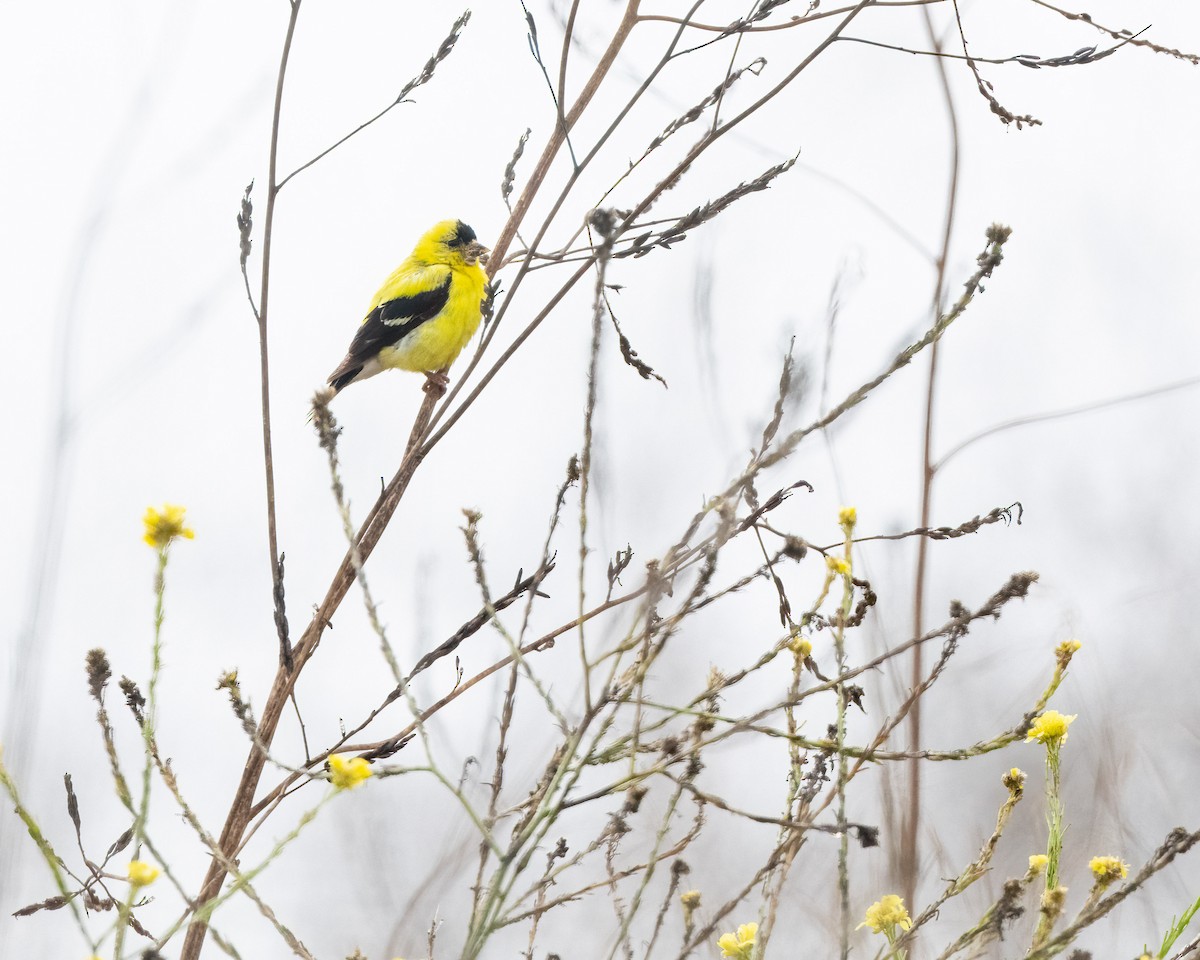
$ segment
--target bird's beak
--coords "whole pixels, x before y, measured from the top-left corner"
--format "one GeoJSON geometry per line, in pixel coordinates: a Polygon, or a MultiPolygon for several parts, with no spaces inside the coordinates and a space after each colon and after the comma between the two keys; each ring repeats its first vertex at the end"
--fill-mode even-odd
{"type": "Polygon", "coordinates": [[[488,256],[491,250],[477,241],[471,241],[466,247],[463,255],[465,260],[468,265],[473,265],[478,262],[486,266],[488,262],[488,256]]]}

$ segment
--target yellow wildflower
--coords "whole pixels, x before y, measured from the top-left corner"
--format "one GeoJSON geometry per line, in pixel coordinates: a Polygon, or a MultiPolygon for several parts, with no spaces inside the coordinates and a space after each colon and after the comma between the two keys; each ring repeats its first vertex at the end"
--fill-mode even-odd
{"type": "Polygon", "coordinates": [[[690,928],[692,926],[695,911],[699,908],[701,901],[701,892],[698,890],[690,890],[680,894],[680,899],[683,909],[685,925],[690,928]]]}
{"type": "Polygon", "coordinates": [[[857,512],[855,507],[851,506],[841,508],[838,515],[839,526],[848,533],[852,531],[857,522],[857,512]]]}
{"type": "Polygon", "coordinates": [[[890,894],[883,897],[868,908],[864,920],[856,929],[866,926],[876,933],[883,933],[891,943],[895,938],[897,928],[906,931],[911,928],[912,922],[900,896],[894,894],[890,894]]]}
{"type": "Polygon", "coordinates": [[[150,885],[160,876],[160,869],[151,864],[143,861],[135,860],[130,862],[127,875],[129,880],[134,887],[141,887],[150,885]]]}
{"type": "Polygon", "coordinates": [[[1082,646],[1081,642],[1076,639],[1069,639],[1058,644],[1055,649],[1056,661],[1060,668],[1065,668],[1069,664],[1072,657],[1082,646]]]}
{"type": "Polygon", "coordinates": [[[1064,715],[1055,710],[1049,710],[1036,718],[1026,737],[1026,743],[1035,741],[1046,744],[1057,744],[1067,740],[1069,724],[1075,720],[1077,715],[1064,715]]]}
{"type": "Polygon", "coordinates": [[[1089,863],[1089,867],[1099,885],[1106,886],[1118,880],[1127,877],[1129,866],[1117,857],[1111,856],[1098,856],[1092,858],[1089,863]]]}
{"type": "Polygon", "coordinates": [[[352,789],[373,775],[373,771],[369,762],[360,757],[348,759],[338,754],[329,756],[328,763],[331,774],[331,782],[338,790],[352,789]]]}
{"type": "Polygon", "coordinates": [[[722,956],[734,958],[738,960],[750,960],[755,943],[758,926],[755,922],[739,925],[736,933],[726,933],[720,936],[718,943],[722,951],[722,956]]]}
{"type": "Polygon", "coordinates": [[[1043,872],[1047,868],[1049,861],[1048,855],[1044,854],[1034,854],[1029,857],[1028,864],[1030,873],[1035,876],[1043,872]]]}
{"type": "Polygon", "coordinates": [[[844,559],[834,556],[826,556],[826,566],[831,575],[849,575],[851,568],[850,564],[844,559]]]}
{"type": "Polygon", "coordinates": [[[807,659],[811,654],[813,649],[812,644],[809,640],[797,633],[791,640],[788,645],[789,649],[801,660],[807,659]]]}
{"type": "Polygon", "coordinates": [[[161,511],[153,507],[148,507],[143,518],[145,530],[143,539],[146,544],[157,549],[164,549],[176,538],[194,539],[194,531],[184,525],[186,508],[181,506],[165,503],[161,511]]]}

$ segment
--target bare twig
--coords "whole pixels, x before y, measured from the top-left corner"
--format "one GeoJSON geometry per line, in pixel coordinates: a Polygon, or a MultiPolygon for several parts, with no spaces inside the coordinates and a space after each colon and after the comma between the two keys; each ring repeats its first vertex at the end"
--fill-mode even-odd
{"type": "MultiPolygon", "coordinates": [[[[936,64],[949,127],[950,174],[941,248],[937,262],[932,304],[934,316],[941,315],[943,309],[945,277],[957,207],[960,158],[958,119],[945,63],[937,58],[936,64]]],[[[919,843],[921,820],[921,769],[915,761],[909,765],[907,804],[902,818],[898,869],[903,898],[911,904],[916,902],[917,882],[920,874],[919,843]]],[[[920,526],[929,527],[934,475],[932,465],[933,424],[938,366],[938,344],[934,343],[930,350],[923,425],[920,526]]],[[[917,565],[913,590],[913,634],[919,634],[922,629],[928,542],[925,537],[918,542],[917,565]]],[[[922,710],[918,699],[912,703],[908,726],[910,751],[920,750],[922,710]]],[[[916,647],[912,658],[911,687],[917,690],[924,679],[923,648],[916,647]]],[[[928,8],[922,8],[927,37],[936,50],[942,49],[928,8]]]]}

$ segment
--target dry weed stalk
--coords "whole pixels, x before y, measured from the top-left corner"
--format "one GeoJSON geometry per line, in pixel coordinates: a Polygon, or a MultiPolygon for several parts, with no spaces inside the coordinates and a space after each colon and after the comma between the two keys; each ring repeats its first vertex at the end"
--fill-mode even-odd
{"type": "MultiPolygon", "coordinates": [[[[517,191],[527,128],[501,178],[500,193],[511,213],[492,249],[494,285],[484,337],[450,393],[431,383],[391,481],[357,527],[342,488],[337,426],[324,394],[314,398],[314,420],[349,547],[340,567],[299,639],[290,635],[275,509],[268,352],[271,245],[276,204],[285,185],[432,81],[470,21],[465,12],[418,74],[385,109],[280,179],[277,163],[283,89],[302,0],[292,0],[277,80],[261,243],[261,282],[255,303],[247,270],[254,228],[250,186],[238,214],[241,268],[260,336],[261,401],[271,586],[280,667],[256,721],[233,673],[220,681],[250,742],[249,754],[219,837],[205,829],[160,751],[154,716],[166,552],[160,553],[155,651],[147,698],[128,680],[121,687],[145,741],[139,797],[123,772],[103,696],[110,672],[102,651],[89,656],[89,684],[114,784],[131,823],[96,864],[83,853],[78,797],[67,779],[68,805],[85,871],[73,874],[38,829],[1,766],[2,780],[54,874],[58,893],[22,913],[68,908],[93,950],[101,949],[81,910],[115,912],[114,953],[121,957],[129,929],[161,949],[183,931],[182,960],[198,960],[210,929],[218,946],[234,956],[233,937],[212,928],[220,906],[241,893],[250,898],[294,956],[311,956],[252,884],[339,792],[368,776],[432,775],[476,829],[479,849],[469,914],[454,934],[463,958],[481,957],[501,931],[523,923],[526,957],[534,958],[545,915],[603,889],[614,913],[608,956],[691,955],[748,912],[759,919],[720,939],[727,956],[762,955],[781,919],[788,881],[810,839],[833,836],[839,908],[837,954],[848,956],[856,911],[850,872],[852,845],[875,846],[879,828],[849,819],[847,793],[868,765],[968,760],[1015,744],[1034,728],[1062,680],[1070,657],[1061,658],[1043,695],[1006,730],[982,742],[948,749],[890,749],[894,732],[936,685],[976,621],[999,618],[1007,605],[1028,595],[1038,575],[1017,573],[973,610],[955,601],[941,627],[916,630],[873,659],[859,663],[847,636],[863,625],[876,598],[870,583],[855,572],[857,545],[872,540],[958,538],[1012,517],[1013,504],[953,526],[930,525],[927,486],[936,466],[926,445],[927,499],[921,525],[902,534],[858,536],[853,510],[841,514],[842,541],[822,548],[786,526],[781,508],[806,482],[780,475],[803,440],[829,427],[924,351],[932,351],[1002,263],[1009,228],[994,224],[957,299],[943,307],[954,200],[949,205],[931,322],[926,332],[878,373],[804,427],[784,428],[795,406],[793,360],[784,359],[776,403],[748,460],[638,572],[630,547],[616,553],[601,579],[588,539],[595,457],[592,436],[607,324],[613,323],[622,359],[641,377],[661,379],[620,329],[609,298],[609,271],[617,262],[658,256],[788,172],[796,158],[790,155],[688,212],[652,218],[647,214],[738,126],[767,106],[835,43],[876,41],[846,34],[880,16],[902,16],[939,0],[865,0],[833,10],[760,0],[726,26],[695,20],[706,3],[696,0],[682,17],[642,13],[640,0],[627,0],[607,44],[577,92],[568,90],[568,61],[582,4],[573,0],[566,13],[559,63],[546,63],[535,18],[526,10],[532,52],[546,78],[556,117],[531,171],[517,191]],[[469,511],[462,534],[481,599],[459,629],[405,672],[381,625],[364,570],[417,471],[513,356],[587,276],[594,280],[581,446],[554,498],[543,550],[501,595],[489,583],[484,518],[469,511]],[[395,687],[334,742],[291,762],[272,750],[284,709],[346,595],[356,581],[395,687]],[[746,663],[726,673],[713,669],[700,688],[673,689],[654,674],[700,612],[761,584],[778,610],[779,634],[746,646],[746,663]],[[724,41],[733,51],[723,77],[652,139],[636,162],[614,165],[605,149],[672,62],[724,41]],[[503,681],[495,752],[483,801],[435,757],[426,723],[494,678],[503,681]],[[709,906],[698,890],[682,892],[694,841],[719,817],[762,826],[774,834],[767,855],[724,902],[709,906]],[[750,738],[783,743],[788,777],[773,810],[746,809],[703,776],[713,749],[750,738]],[[147,848],[162,865],[183,906],[176,922],[154,935],[137,921],[139,880],[124,897],[111,892],[107,862],[130,846],[147,848]],[[148,829],[151,778],[160,779],[212,862],[195,894],[172,870],[148,829]],[[931,670],[918,665],[908,697],[866,737],[851,736],[851,711],[870,712],[859,678],[931,643],[941,647],[931,670]],[[487,628],[497,631],[509,651],[429,704],[420,703],[411,680],[487,628]],[[634,31],[665,23],[671,31],[641,84],[613,114],[600,118],[597,97],[634,31]],[[555,551],[567,509],[579,511],[574,615],[563,621],[542,614],[544,590],[561,573],[555,551]],[[520,711],[537,713],[557,734],[534,779],[523,783],[508,757],[520,711]],[[326,791],[255,864],[248,842],[288,797],[315,784],[326,791]],[[565,696],[540,674],[538,658],[561,639],[573,639],[580,697],[565,696]],[[810,43],[781,68],[741,53],[757,33],[793,30],[810,43]],[[683,131],[698,131],[662,177],[645,181],[643,160],[677,146],[683,131]],[[782,666],[787,678],[751,708],[725,707],[782,666]],[[551,295],[530,303],[525,280],[534,271],[551,270],[560,280],[551,295]],[[597,167],[611,172],[611,186],[599,196],[584,194],[583,173],[597,167]],[[818,589],[800,601],[797,571],[815,568],[818,589]],[[408,765],[384,764],[415,741],[425,757],[408,765]],[[681,900],[682,936],[667,948],[676,898],[681,900]],[[739,110],[732,98],[777,78],[739,110]],[[747,541],[757,557],[749,566],[731,546],[747,541]],[[576,132],[585,114],[599,131],[587,139],[576,132]],[[396,719],[389,708],[403,701],[409,717],[396,719]]],[[[888,937],[882,955],[902,957],[919,932],[926,937],[940,907],[984,875],[1022,791],[1015,779],[981,851],[913,921],[901,911],[868,913],[868,924],[888,937]]],[[[1051,957],[1198,839],[1178,830],[1130,882],[1106,897],[1101,890],[1058,933],[1046,902],[1029,959],[1051,957]]],[[[935,48],[921,53],[965,61],[993,113],[1018,127],[1039,122],[1004,109],[979,71],[980,63],[1038,68],[1087,65],[1128,45],[1189,57],[1121,32],[1114,47],[1051,58],[974,58],[960,17],[961,55],[935,48]]],[[[986,943],[1021,914],[1032,868],[969,930],[951,941],[943,957],[986,943]]],[[[438,929],[436,920],[425,938],[432,958],[438,929]]]]}

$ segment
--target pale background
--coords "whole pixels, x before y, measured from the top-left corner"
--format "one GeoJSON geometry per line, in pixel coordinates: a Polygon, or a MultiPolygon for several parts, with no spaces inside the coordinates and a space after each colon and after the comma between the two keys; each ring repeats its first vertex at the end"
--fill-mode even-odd
{"type": "MultiPolygon", "coordinates": [[[[174,550],[169,576],[161,738],[206,826],[217,832],[246,747],[214,680],[231,667],[259,706],[275,669],[263,503],[255,328],[238,275],[235,215],[243,187],[256,177],[255,278],[270,114],[285,3],[77,3],[6,6],[0,42],[3,249],[4,380],[10,387],[7,468],[0,473],[7,611],[0,660],[5,761],[63,854],[73,850],[59,780],[69,770],[80,793],[89,852],[97,856],[122,827],[83,680],[83,652],[102,644],[120,673],[144,680],[149,664],[152,556],[139,539],[147,503],[185,503],[198,538],[174,550]]],[[[657,208],[678,215],[800,150],[798,167],[674,249],[613,266],[624,330],[671,389],[639,380],[605,340],[597,443],[601,458],[592,535],[598,561],[630,542],[642,563],[663,549],[740,464],[769,412],[789,338],[813,377],[799,420],[854,388],[925,327],[944,210],[949,149],[944,108],[931,59],[843,43],[703,161],[657,208]],[[842,301],[827,371],[828,303],[836,283],[842,301]]],[[[1016,722],[1048,675],[1054,643],[1075,635],[1085,646],[1056,705],[1080,716],[1067,751],[1069,844],[1074,869],[1095,852],[1142,863],[1172,825],[1198,826],[1200,712],[1194,704],[1200,390],[1186,390],[984,439],[947,467],[935,490],[933,523],[950,525],[1020,499],[1025,523],[932,547],[929,622],[940,622],[951,597],[976,606],[1016,569],[1038,569],[1043,579],[1026,604],[972,633],[926,717],[930,746],[959,746],[1016,722]]],[[[983,66],[1003,104],[1046,125],[1017,132],[992,117],[962,62],[951,63],[964,163],[948,283],[955,297],[993,219],[1014,227],[1005,263],[944,344],[935,437],[939,452],[993,424],[1146,390],[1199,375],[1200,75],[1192,65],[1128,46],[1102,62],[1056,70],[983,66]]],[[[271,315],[279,522],[293,630],[298,635],[344,548],[321,453],[304,421],[308,398],[342,354],[369,294],[432,221],[462,216],[489,242],[506,218],[498,183],[520,132],[533,128],[518,191],[554,121],[518,3],[485,2],[431,85],[284,189],[277,209],[271,315]]],[[[463,506],[482,510],[486,555],[497,587],[536,564],[553,492],[580,441],[591,308],[583,284],[503,372],[421,471],[369,569],[396,647],[409,664],[479,606],[458,529],[463,506]]],[[[437,910],[453,951],[462,891],[436,887],[406,916],[406,891],[468,834],[432,786],[403,780],[342,799],[262,888],[318,957],[415,955],[437,910]]],[[[284,100],[280,168],[289,171],[384,106],[440,43],[459,7],[395,2],[310,4],[301,13],[284,100]]],[[[837,540],[836,507],[856,503],[864,532],[895,532],[917,524],[924,361],[896,377],[831,435],[807,443],[776,479],[816,484],[785,508],[789,528],[817,542],[837,540]]],[[[348,490],[359,517],[393,469],[420,395],[417,378],[388,375],[352,389],[336,402],[348,490]]],[[[320,742],[388,687],[358,603],[350,597],[302,692],[310,736],[320,742]]],[[[946,791],[927,844],[930,884],[970,859],[994,817],[999,771],[1017,763],[1041,778],[1033,747],[930,773],[929,792],[946,791]]],[[[11,920],[11,911],[54,890],[12,818],[4,820],[0,947],[5,956],[79,957],[85,951],[63,913],[11,920]]],[[[975,54],[1059,56],[1108,38],[1039,7],[1010,1],[962,6],[975,54]]],[[[725,48],[673,70],[606,154],[608,177],[724,75],[725,48]]],[[[1132,956],[1200,891],[1196,862],[1170,872],[1102,931],[1117,955],[1132,956]]],[[[881,597],[870,633],[877,648],[908,636],[915,542],[873,546],[863,559],[881,597]]],[[[746,661],[742,646],[770,642],[773,602],[766,586],[746,603],[762,634],[730,606],[677,667],[685,677],[746,661]]],[[[1165,2],[1087,5],[1094,19],[1190,52],[1200,50],[1200,10],[1165,2]]],[[[489,693],[468,703],[440,730],[450,768],[487,743],[495,705],[489,693]]],[[[695,882],[717,896],[754,862],[712,836],[691,858],[695,882]]],[[[669,29],[644,25],[616,66],[605,114],[627,94],[669,29]]],[[[765,55],[768,70],[739,93],[741,104],[776,79],[801,35],[789,30],[745,41],[739,62],[765,55]]],[[[917,9],[865,15],[849,34],[925,47],[917,9]]],[[[815,905],[795,918],[815,944],[832,894],[832,840],[800,885],[815,905]]],[[[574,55],[575,89],[607,36],[617,5],[589,0],[574,55]]],[[[159,833],[176,841],[180,874],[197,882],[207,862],[163,796],[155,802],[159,833]]],[[[225,924],[249,957],[285,955],[264,924],[242,906],[225,924]]],[[[884,852],[855,856],[863,905],[884,891],[884,852]]],[[[556,593],[570,610],[575,543],[569,522],[556,593]]],[[[553,11],[533,4],[548,54],[561,43],[553,11]]],[[[539,946],[583,949],[567,918],[539,946]]],[[[136,740],[114,690],[109,698],[132,763],[136,740]]],[[[876,722],[898,698],[890,680],[873,690],[876,722]]],[[[1033,846],[1004,850],[1000,870],[1018,871],[1033,846]]],[[[744,5],[711,3],[710,23],[732,20],[744,5]]],[[[755,768],[758,758],[730,753],[730,770],[755,768]]],[[[1021,827],[1034,837],[1041,815],[1029,804],[1021,827]]],[[[854,816],[880,819],[878,793],[854,816]]],[[[450,684],[449,666],[427,690],[450,684]]]]}

